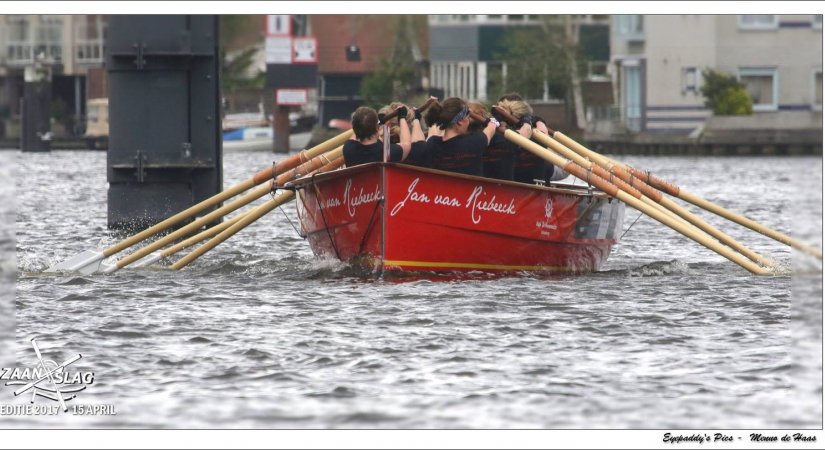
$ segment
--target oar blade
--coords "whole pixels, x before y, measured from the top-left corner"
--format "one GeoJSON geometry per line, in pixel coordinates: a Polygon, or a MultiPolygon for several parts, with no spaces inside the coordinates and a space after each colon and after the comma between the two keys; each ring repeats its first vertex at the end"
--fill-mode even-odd
{"type": "Polygon", "coordinates": [[[45,270],[45,272],[79,272],[82,274],[87,275],[96,272],[99,268],[101,263],[105,256],[102,251],[87,250],[69,259],[52,266],[45,270]]]}

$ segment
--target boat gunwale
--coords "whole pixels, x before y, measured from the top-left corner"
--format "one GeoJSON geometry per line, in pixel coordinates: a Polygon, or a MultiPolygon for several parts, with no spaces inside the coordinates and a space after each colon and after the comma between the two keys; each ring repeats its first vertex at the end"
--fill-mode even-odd
{"type": "Polygon", "coordinates": [[[318,174],[304,176],[290,182],[286,186],[302,189],[316,182],[336,178],[378,167],[399,168],[403,170],[409,170],[471,181],[479,181],[487,183],[494,183],[517,188],[537,190],[554,193],[598,198],[612,198],[606,193],[594,187],[587,186],[567,185],[570,187],[547,186],[522,183],[514,181],[497,179],[451,172],[399,163],[372,162],[318,174]]]}

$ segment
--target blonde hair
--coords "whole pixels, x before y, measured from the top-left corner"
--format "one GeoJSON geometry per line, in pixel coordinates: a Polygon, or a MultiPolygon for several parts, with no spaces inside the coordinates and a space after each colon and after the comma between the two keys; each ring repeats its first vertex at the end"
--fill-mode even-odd
{"type": "MultiPolygon", "coordinates": [[[[389,121],[390,127],[390,134],[392,143],[398,143],[400,140],[400,129],[398,119],[400,118],[394,118],[389,121]]],[[[378,114],[388,114],[400,106],[406,106],[400,102],[393,102],[383,107],[378,110],[378,114]]],[[[405,118],[409,125],[414,119],[415,115],[413,109],[407,106],[407,114],[405,118]]]]}
{"type": "Polygon", "coordinates": [[[528,104],[522,100],[505,100],[500,101],[497,105],[511,114],[518,119],[528,116],[532,115],[532,109],[529,104],[528,104]]]}

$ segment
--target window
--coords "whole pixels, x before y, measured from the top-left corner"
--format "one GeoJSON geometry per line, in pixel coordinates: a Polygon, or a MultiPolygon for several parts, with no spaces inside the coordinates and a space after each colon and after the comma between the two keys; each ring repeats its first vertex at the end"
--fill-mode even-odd
{"type": "Polygon", "coordinates": [[[99,15],[80,16],[75,23],[75,57],[79,63],[99,63],[103,61],[103,34],[105,29],[105,25],[102,21],[99,15]]]}
{"type": "Polygon", "coordinates": [[[642,37],[644,30],[644,21],[642,15],[616,15],[616,26],[619,35],[627,37],[642,37]]]}
{"type": "Polygon", "coordinates": [[[738,73],[740,81],[745,84],[746,88],[753,100],[753,111],[774,111],[778,109],[778,77],[776,68],[741,68],[738,73]]]}
{"type": "Polygon", "coordinates": [[[687,93],[691,92],[695,94],[699,92],[698,79],[698,69],[695,67],[683,67],[681,75],[682,85],[682,95],[686,95],[687,93]]]}
{"type": "Polygon", "coordinates": [[[56,16],[40,16],[40,23],[37,28],[37,45],[35,49],[35,56],[38,58],[42,57],[48,59],[59,60],[62,56],[62,38],[63,18],[56,16]]]}
{"type": "Polygon", "coordinates": [[[822,29],[822,15],[814,15],[812,19],[812,28],[815,29],[822,29]]]}
{"type": "Polygon", "coordinates": [[[740,29],[776,29],[778,26],[778,16],[774,15],[738,15],[738,24],[740,29]]]}
{"type": "Polygon", "coordinates": [[[9,62],[25,63],[32,61],[32,28],[28,18],[24,17],[16,17],[12,16],[7,18],[8,32],[8,39],[6,53],[9,62]]]}
{"type": "Polygon", "coordinates": [[[822,110],[822,102],[823,84],[822,69],[818,69],[814,72],[813,101],[813,109],[818,110],[822,110]]]}

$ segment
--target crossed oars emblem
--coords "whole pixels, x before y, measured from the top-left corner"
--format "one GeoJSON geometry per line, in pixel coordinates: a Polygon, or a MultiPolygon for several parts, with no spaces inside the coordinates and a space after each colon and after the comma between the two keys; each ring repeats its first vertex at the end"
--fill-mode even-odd
{"type": "MultiPolygon", "coordinates": [[[[41,389],[38,384],[48,379],[56,394],[57,400],[65,413],[69,410],[65,403],[62,393],[54,380],[53,375],[61,371],[66,367],[82,358],[82,356],[78,354],[68,359],[51,370],[47,369],[46,365],[35,339],[31,339],[32,346],[36,354],[39,361],[39,365],[45,373],[39,378],[25,385],[18,390],[14,391],[14,395],[17,396],[33,388],[35,389],[35,394],[38,394],[36,389],[41,389]]],[[[45,390],[51,391],[50,388],[45,390]]]]}

